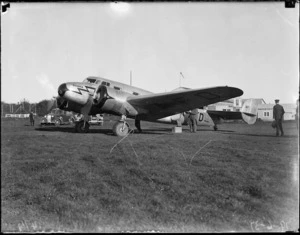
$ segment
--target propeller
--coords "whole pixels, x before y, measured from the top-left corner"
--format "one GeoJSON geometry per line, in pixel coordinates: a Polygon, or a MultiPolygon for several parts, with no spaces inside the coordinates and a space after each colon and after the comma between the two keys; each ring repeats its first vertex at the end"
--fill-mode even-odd
{"type": "Polygon", "coordinates": [[[52,109],[57,107],[56,98],[57,97],[53,97],[52,99],[48,101],[47,106],[47,112],[51,111],[52,109]]]}

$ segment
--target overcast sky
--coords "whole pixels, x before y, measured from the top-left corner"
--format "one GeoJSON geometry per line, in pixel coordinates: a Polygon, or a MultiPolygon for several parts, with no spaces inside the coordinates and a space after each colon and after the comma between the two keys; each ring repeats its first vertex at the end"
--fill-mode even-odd
{"type": "Polygon", "coordinates": [[[133,85],[154,92],[170,91],[180,86],[192,88],[201,88],[226,85],[238,87],[244,91],[243,98],[262,98],[268,103],[274,103],[275,98],[279,98],[281,103],[295,103],[299,93],[299,3],[296,8],[286,9],[283,2],[223,3],[203,2],[193,3],[133,3],[129,4],[113,3],[11,3],[8,13],[1,16],[1,100],[7,102],[18,102],[24,98],[32,102],[37,102],[57,96],[57,88],[62,82],[81,81],[88,76],[98,76],[129,84],[131,70],[133,85]]]}

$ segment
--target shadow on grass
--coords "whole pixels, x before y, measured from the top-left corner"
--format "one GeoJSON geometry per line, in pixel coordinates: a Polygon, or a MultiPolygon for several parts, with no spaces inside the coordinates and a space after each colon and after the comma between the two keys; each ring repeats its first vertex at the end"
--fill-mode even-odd
{"type": "MultiPolygon", "coordinates": [[[[244,133],[246,134],[242,133],[234,133],[233,135],[249,136],[258,137],[272,137],[280,139],[289,138],[296,138],[299,136],[295,135],[291,135],[277,136],[274,134],[253,134],[247,133],[249,134],[244,133]]],[[[223,134],[228,134],[226,133],[225,133],[223,134]]]]}
{"type": "MultiPolygon", "coordinates": [[[[40,126],[34,129],[37,131],[52,132],[59,132],[76,133],[75,131],[75,127],[73,126],[59,126],[59,127],[52,125],[49,125],[45,126],[40,126]]],[[[160,127],[156,128],[142,128],[142,132],[138,132],[137,129],[132,129],[134,130],[133,134],[144,135],[152,134],[157,135],[161,135],[165,134],[172,133],[172,128],[165,128],[160,127]]],[[[90,128],[88,134],[99,134],[114,135],[112,129],[108,128],[100,128],[102,129],[96,128],[90,128]]],[[[219,130],[215,131],[211,129],[198,129],[196,133],[208,132],[225,133],[233,133],[236,131],[230,130],[219,130]]],[[[191,133],[188,129],[184,129],[183,128],[182,133],[191,133]]]]}
{"type": "MultiPolygon", "coordinates": [[[[46,127],[41,127],[35,128],[36,131],[49,132],[59,132],[76,133],[74,127],[62,127],[48,126],[46,127]]],[[[171,131],[171,129],[167,128],[159,128],[155,129],[142,129],[144,130],[140,133],[136,130],[135,129],[133,134],[151,134],[160,135],[168,133],[172,132],[171,131]]],[[[114,135],[112,129],[106,129],[100,128],[102,129],[96,129],[90,128],[88,133],[86,134],[99,134],[114,135]]]]}
{"type": "MultiPolygon", "coordinates": [[[[72,133],[76,133],[74,127],[58,127],[49,126],[45,127],[41,127],[35,128],[36,131],[49,132],[63,132],[72,133]]],[[[91,134],[100,133],[104,134],[113,135],[113,133],[111,129],[90,129],[89,132],[91,134]]]]}
{"type": "Polygon", "coordinates": [[[220,133],[233,133],[236,131],[230,130],[218,130],[215,132],[220,133]]]}

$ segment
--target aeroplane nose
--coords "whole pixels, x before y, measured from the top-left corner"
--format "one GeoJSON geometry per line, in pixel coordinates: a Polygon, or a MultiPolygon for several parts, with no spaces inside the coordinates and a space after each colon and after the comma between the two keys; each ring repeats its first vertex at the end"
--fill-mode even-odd
{"type": "Polygon", "coordinates": [[[63,97],[65,93],[68,89],[66,85],[66,83],[64,83],[60,85],[58,89],[58,93],[60,97],[63,97]]]}

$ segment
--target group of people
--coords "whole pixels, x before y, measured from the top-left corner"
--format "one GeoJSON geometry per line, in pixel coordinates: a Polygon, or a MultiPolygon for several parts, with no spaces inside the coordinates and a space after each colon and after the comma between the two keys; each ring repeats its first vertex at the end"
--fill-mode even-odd
{"type": "MultiPolygon", "coordinates": [[[[275,104],[273,108],[273,118],[275,121],[276,132],[276,136],[279,136],[279,132],[280,133],[282,137],[284,134],[282,124],[283,119],[284,115],[285,112],[283,107],[279,104],[279,99],[275,99],[275,104]]],[[[193,109],[195,110],[188,111],[188,123],[190,130],[190,132],[194,132],[194,134],[197,130],[197,117],[198,111],[197,109],[193,109]]],[[[34,126],[34,117],[33,112],[30,112],[29,119],[30,117],[30,125],[33,126],[34,126]]],[[[299,116],[298,112],[298,107],[299,99],[297,102],[296,117],[297,127],[298,129],[299,116]]]]}

